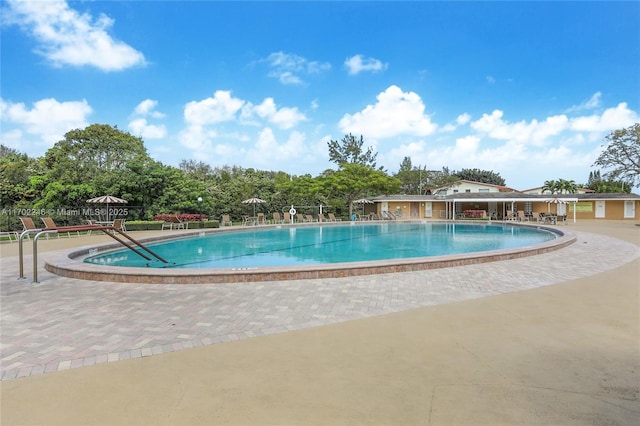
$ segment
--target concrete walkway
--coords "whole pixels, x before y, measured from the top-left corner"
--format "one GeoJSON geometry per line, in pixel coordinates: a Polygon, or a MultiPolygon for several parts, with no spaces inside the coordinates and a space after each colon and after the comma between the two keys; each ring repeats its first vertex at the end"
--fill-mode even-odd
{"type": "MultiPolygon", "coordinates": [[[[1,245],[2,277],[1,424],[561,424],[630,424],[640,416],[640,349],[638,281],[640,274],[640,230],[630,222],[590,222],[571,224],[579,242],[557,252],[517,260],[437,270],[336,279],[200,286],[137,285],[71,280],[40,271],[40,285],[17,279],[16,243],[1,245]]],[[[78,238],[42,241],[42,249],[58,249],[71,244],[85,245],[78,238]]]]}

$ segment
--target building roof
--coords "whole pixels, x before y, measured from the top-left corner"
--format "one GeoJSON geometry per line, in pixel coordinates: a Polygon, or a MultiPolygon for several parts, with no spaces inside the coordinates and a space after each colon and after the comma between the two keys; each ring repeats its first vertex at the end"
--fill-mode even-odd
{"type": "Polygon", "coordinates": [[[636,194],[614,193],[597,193],[575,194],[528,194],[517,192],[472,192],[468,193],[459,193],[447,195],[407,195],[403,194],[385,195],[369,198],[375,202],[411,202],[440,201],[480,201],[484,202],[499,201],[523,201],[538,202],[556,198],[565,200],[568,202],[573,202],[593,200],[640,200],[640,195],[636,194]]]}

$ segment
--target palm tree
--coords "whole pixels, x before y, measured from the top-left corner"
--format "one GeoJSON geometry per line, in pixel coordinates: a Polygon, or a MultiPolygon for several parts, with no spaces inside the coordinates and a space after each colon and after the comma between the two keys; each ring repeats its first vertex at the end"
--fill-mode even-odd
{"type": "Polygon", "coordinates": [[[577,186],[574,180],[570,180],[560,179],[557,182],[557,188],[559,193],[572,194],[576,193],[577,191],[577,186]]]}
{"type": "Polygon", "coordinates": [[[542,188],[542,192],[549,191],[552,195],[558,192],[559,192],[559,186],[557,181],[553,180],[549,180],[545,181],[543,186],[542,188]]]}

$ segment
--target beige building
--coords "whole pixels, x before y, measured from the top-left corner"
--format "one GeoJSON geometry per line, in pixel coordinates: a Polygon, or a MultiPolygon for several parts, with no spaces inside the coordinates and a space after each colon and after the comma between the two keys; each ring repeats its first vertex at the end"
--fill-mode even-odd
{"type": "Polygon", "coordinates": [[[455,185],[447,188],[437,188],[427,195],[395,195],[372,197],[373,204],[365,207],[365,214],[389,215],[399,219],[459,219],[463,218],[492,219],[502,220],[514,212],[520,212],[528,218],[541,213],[565,216],[568,221],[584,219],[640,220],[640,195],[635,194],[579,192],[575,194],[536,194],[534,189],[523,193],[507,187],[468,181],[462,181],[455,185]]]}

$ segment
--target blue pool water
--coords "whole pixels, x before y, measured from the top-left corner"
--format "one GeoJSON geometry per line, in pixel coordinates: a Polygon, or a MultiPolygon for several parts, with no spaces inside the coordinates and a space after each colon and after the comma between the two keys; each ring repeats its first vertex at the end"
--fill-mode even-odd
{"type": "Polygon", "coordinates": [[[193,268],[245,268],[318,264],[381,260],[457,254],[529,246],[555,239],[556,235],[546,230],[505,224],[414,223],[394,223],[313,226],[253,228],[236,232],[225,232],[168,241],[147,245],[156,253],[168,261],[168,265],[157,261],[151,262],[126,249],[89,257],[84,261],[92,264],[134,267],[193,268]]]}

